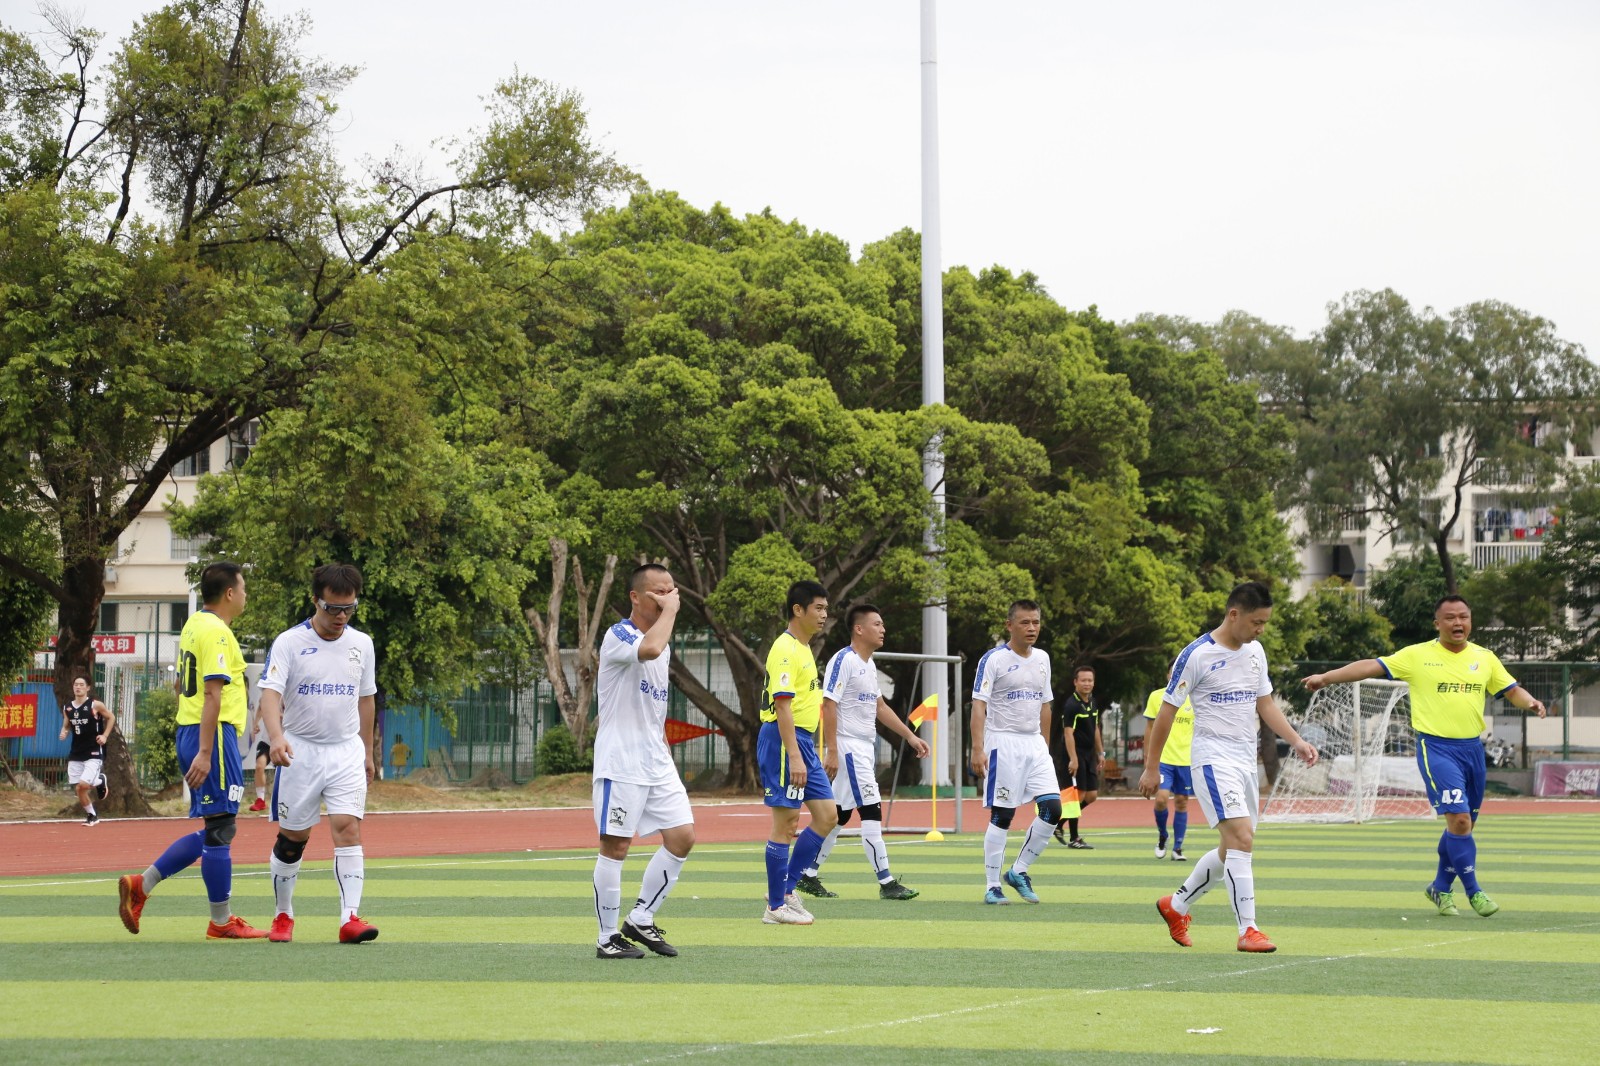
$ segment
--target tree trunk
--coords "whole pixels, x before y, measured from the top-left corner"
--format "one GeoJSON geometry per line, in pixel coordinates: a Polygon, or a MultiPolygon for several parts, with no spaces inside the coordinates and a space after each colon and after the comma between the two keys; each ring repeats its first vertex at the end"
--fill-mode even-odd
{"type": "Polygon", "coordinates": [[[1454,595],[1458,593],[1457,577],[1453,560],[1448,549],[1448,544],[1445,533],[1441,532],[1434,540],[1434,544],[1440,563],[1447,595],[1454,595]]]}
{"type": "Polygon", "coordinates": [[[669,673],[672,681],[707,719],[722,731],[728,745],[729,757],[727,786],[731,788],[753,791],[759,788],[758,765],[756,747],[760,725],[758,704],[754,713],[747,715],[742,710],[730,707],[696,677],[678,657],[674,656],[669,663],[669,673]]]}
{"type": "MultiPolygon", "coordinates": [[[[99,559],[78,559],[69,563],[62,574],[62,588],[65,594],[59,605],[60,623],[55,651],[54,686],[58,704],[64,707],[72,700],[73,677],[82,672],[92,678],[95,655],[92,641],[104,592],[104,562],[99,559]]],[[[107,799],[97,802],[97,813],[127,816],[152,816],[155,812],[145,798],[139,785],[132,754],[120,729],[114,730],[107,744],[104,768],[109,790],[107,799]]]]}
{"type": "Polygon", "coordinates": [[[572,735],[580,752],[588,750],[590,742],[590,711],[598,677],[598,640],[606,603],[615,575],[617,556],[608,553],[600,583],[592,599],[579,559],[570,555],[567,541],[551,537],[552,586],[545,613],[529,607],[524,613],[540,640],[539,650],[564,724],[572,735]],[[560,626],[563,600],[568,578],[568,558],[572,563],[572,580],[577,596],[578,643],[577,688],[573,690],[564,671],[560,653],[560,626]]]}

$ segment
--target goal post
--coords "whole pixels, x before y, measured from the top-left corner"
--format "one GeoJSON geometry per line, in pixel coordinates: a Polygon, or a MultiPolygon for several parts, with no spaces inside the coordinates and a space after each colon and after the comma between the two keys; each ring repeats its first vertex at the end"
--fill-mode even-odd
{"type": "Polygon", "coordinates": [[[1314,767],[1295,757],[1285,761],[1261,812],[1261,821],[1280,822],[1360,823],[1377,819],[1430,818],[1434,816],[1415,757],[1415,738],[1410,726],[1410,709],[1407,685],[1390,680],[1366,680],[1329,686],[1317,692],[1303,715],[1297,716],[1296,727],[1302,738],[1317,748],[1319,759],[1314,767]]]}

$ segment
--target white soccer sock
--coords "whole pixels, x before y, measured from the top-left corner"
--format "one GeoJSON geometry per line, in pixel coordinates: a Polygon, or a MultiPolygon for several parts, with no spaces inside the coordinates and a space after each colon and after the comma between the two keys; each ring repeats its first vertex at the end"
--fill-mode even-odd
{"type": "Polygon", "coordinates": [[[1022,846],[1012,868],[1017,874],[1026,873],[1033,863],[1045,850],[1055,829],[1055,823],[1036,818],[1030,824],[1022,846]]]}
{"type": "Polygon", "coordinates": [[[1172,897],[1172,908],[1180,914],[1188,914],[1192,905],[1221,880],[1223,873],[1223,863],[1216,849],[1212,849],[1200,858],[1181,887],[1172,897]]]}
{"type": "Polygon", "coordinates": [[[1243,935],[1247,929],[1256,925],[1255,894],[1252,865],[1253,854],[1230,849],[1225,860],[1225,877],[1228,883],[1231,903],[1236,916],[1239,934],[1243,935]]]}
{"type": "Polygon", "coordinates": [[[620,908],[623,861],[611,859],[599,854],[596,861],[593,877],[595,908],[599,929],[598,943],[604,944],[617,933],[620,908]]]}
{"type": "Polygon", "coordinates": [[[358,914],[364,885],[364,852],[361,845],[336,847],[334,851],[334,869],[340,894],[341,908],[340,924],[342,925],[358,914]]]}
{"type": "Polygon", "coordinates": [[[284,862],[274,853],[270,858],[270,868],[272,873],[276,912],[293,917],[292,900],[301,863],[298,859],[293,864],[284,862]]]}
{"type": "Polygon", "coordinates": [[[84,809],[86,814],[90,816],[94,816],[96,812],[92,800],[84,809]]]}
{"type": "Polygon", "coordinates": [[[837,825],[825,836],[815,860],[811,867],[803,871],[804,876],[819,877],[821,867],[825,864],[829,857],[839,836],[841,826],[837,825]]]}
{"type": "Polygon", "coordinates": [[[991,822],[986,828],[984,839],[984,863],[988,887],[999,887],[1008,830],[999,828],[991,822]]]}
{"type": "Polygon", "coordinates": [[[265,786],[257,786],[255,790],[255,795],[258,800],[264,801],[265,797],[265,786]]]}
{"type": "Polygon", "coordinates": [[[628,919],[636,926],[653,925],[655,913],[664,905],[676,883],[687,857],[677,857],[663,845],[658,848],[648,865],[642,881],[640,894],[628,919]]]}
{"type": "Polygon", "coordinates": [[[892,880],[882,832],[882,822],[875,820],[862,820],[861,837],[863,848],[869,863],[872,867],[880,884],[884,884],[892,880]]]}

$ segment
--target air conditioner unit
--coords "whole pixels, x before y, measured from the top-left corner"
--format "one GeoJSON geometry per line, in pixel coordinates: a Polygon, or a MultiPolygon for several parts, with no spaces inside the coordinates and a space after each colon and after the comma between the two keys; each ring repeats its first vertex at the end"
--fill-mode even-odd
{"type": "Polygon", "coordinates": [[[108,585],[116,584],[118,579],[118,573],[116,567],[112,566],[106,566],[104,574],[104,583],[108,585]]]}

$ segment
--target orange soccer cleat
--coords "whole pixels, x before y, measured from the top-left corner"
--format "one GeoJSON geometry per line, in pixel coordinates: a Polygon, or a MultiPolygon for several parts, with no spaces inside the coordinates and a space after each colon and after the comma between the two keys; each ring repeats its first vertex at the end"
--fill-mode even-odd
{"type": "Polygon", "coordinates": [[[140,920],[143,907],[148,898],[143,886],[143,874],[125,875],[118,881],[119,895],[119,915],[126,929],[131,933],[137,935],[140,930],[140,920]]]}
{"type": "Polygon", "coordinates": [[[1191,919],[1190,915],[1177,912],[1172,906],[1172,895],[1159,898],[1156,904],[1159,913],[1167,923],[1171,939],[1180,946],[1187,947],[1192,945],[1188,930],[1191,919]]]}
{"type": "Polygon", "coordinates": [[[269,935],[267,931],[253,928],[240,917],[232,915],[226,923],[218,924],[214,922],[208,922],[206,936],[208,940],[238,939],[242,940],[265,939],[269,935]]]}
{"type": "Polygon", "coordinates": [[[1276,952],[1276,945],[1255,927],[1251,926],[1238,939],[1237,950],[1241,952],[1264,953],[1276,952]]]}

